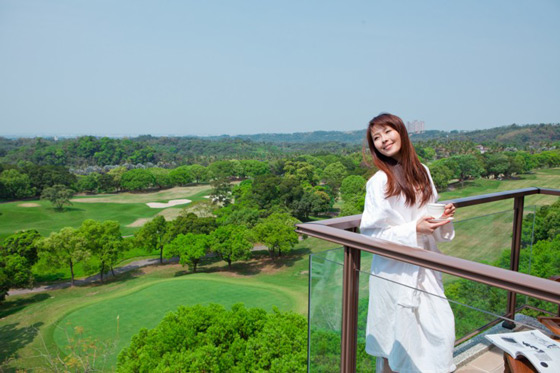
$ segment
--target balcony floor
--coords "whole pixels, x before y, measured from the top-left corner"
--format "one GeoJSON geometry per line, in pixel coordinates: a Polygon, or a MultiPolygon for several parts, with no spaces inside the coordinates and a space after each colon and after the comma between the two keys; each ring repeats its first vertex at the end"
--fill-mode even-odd
{"type": "Polygon", "coordinates": [[[499,373],[504,372],[504,368],[503,351],[496,347],[491,346],[487,351],[483,353],[455,371],[457,373],[477,373],[481,372],[494,373],[499,373]]]}
{"type": "Polygon", "coordinates": [[[505,329],[499,324],[456,347],[454,362],[458,368],[454,373],[479,373],[484,372],[491,373],[504,372],[504,368],[503,351],[490,343],[484,336],[487,334],[505,333],[523,331],[528,329],[525,325],[545,331],[548,330],[535,319],[521,314],[516,314],[515,319],[517,326],[514,330],[505,329]]]}

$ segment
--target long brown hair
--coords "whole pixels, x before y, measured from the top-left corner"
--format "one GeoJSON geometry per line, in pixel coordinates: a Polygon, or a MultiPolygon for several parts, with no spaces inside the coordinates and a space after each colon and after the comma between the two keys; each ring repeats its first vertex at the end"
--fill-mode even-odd
{"type": "Polygon", "coordinates": [[[397,116],[388,113],[384,113],[377,116],[370,121],[367,130],[366,137],[375,166],[386,173],[388,179],[387,186],[385,193],[386,198],[403,194],[405,198],[405,204],[409,206],[413,205],[418,201],[422,205],[426,204],[433,197],[433,192],[429,176],[427,171],[420,161],[410,140],[405,126],[402,120],[397,116]],[[373,126],[387,126],[392,128],[400,134],[401,144],[400,152],[401,158],[400,162],[390,157],[383,155],[375,148],[372,133],[373,126]]]}

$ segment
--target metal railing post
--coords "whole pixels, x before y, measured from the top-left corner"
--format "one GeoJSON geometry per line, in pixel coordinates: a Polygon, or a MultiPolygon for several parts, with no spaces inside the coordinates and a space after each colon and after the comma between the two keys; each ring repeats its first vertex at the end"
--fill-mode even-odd
{"type": "MultiPolygon", "coordinates": [[[[510,270],[518,272],[519,268],[521,243],[524,203],[524,196],[519,196],[514,198],[514,204],[513,227],[511,248],[510,261],[510,270]]],[[[509,318],[513,320],[515,316],[516,304],[516,293],[508,290],[508,299],[506,315],[509,318]]],[[[515,323],[511,321],[504,321],[503,327],[511,329],[515,328],[515,323]]]]}
{"type": "Polygon", "coordinates": [[[356,371],[357,332],[358,314],[359,284],[359,271],[360,267],[361,251],[355,248],[344,246],[344,260],[342,312],[341,343],[341,358],[340,371],[343,373],[351,373],[356,371]]]}

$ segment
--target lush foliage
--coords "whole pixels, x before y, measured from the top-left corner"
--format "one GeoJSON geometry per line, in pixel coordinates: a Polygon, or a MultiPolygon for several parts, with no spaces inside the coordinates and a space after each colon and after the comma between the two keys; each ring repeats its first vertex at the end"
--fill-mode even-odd
{"type": "Polygon", "coordinates": [[[0,249],[0,301],[4,300],[7,293],[10,288],[31,286],[34,281],[31,269],[38,259],[38,248],[41,237],[39,233],[35,230],[30,230],[26,231],[21,231],[7,237],[0,249]]]}
{"type": "Polygon", "coordinates": [[[46,187],[43,191],[41,195],[41,199],[45,199],[51,202],[55,209],[59,210],[63,209],[64,205],[72,205],[70,200],[74,193],[72,190],[60,184],[57,184],[51,187],[46,187]]]}
{"type": "Polygon", "coordinates": [[[307,354],[306,321],[303,316],[292,313],[282,313],[276,310],[269,314],[260,308],[247,309],[242,305],[238,304],[227,310],[220,305],[212,304],[208,306],[199,305],[188,307],[180,307],[176,312],[168,314],[157,327],[151,330],[142,329],[132,340],[130,346],[119,354],[117,370],[121,372],[157,371],[212,372],[241,372],[260,371],[283,372],[305,372],[307,354]]]}

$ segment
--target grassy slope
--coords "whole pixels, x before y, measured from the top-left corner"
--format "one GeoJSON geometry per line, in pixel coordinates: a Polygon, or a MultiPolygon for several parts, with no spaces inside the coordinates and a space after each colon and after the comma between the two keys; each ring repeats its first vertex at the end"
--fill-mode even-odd
{"type": "MultiPolygon", "coordinates": [[[[249,305],[268,307],[276,301],[297,312],[305,313],[307,306],[308,263],[307,254],[334,247],[334,245],[314,239],[309,239],[300,243],[292,256],[276,263],[268,263],[264,267],[256,261],[234,265],[233,272],[217,270],[218,263],[207,267],[207,273],[183,276],[185,270],[178,266],[163,266],[146,270],[147,274],[140,276],[129,274],[112,283],[101,286],[94,285],[39,294],[10,297],[0,308],[0,363],[16,351],[21,357],[17,362],[17,366],[32,367],[41,365],[42,361],[35,357],[38,349],[43,349],[38,331],[48,346],[53,346],[55,339],[62,344],[65,336],[56,334],[56,326],[88,319],[87,315],[92,316],[115,309],[126,309],[122,299],[129,299],[138,305],[135,309],[127,310],[135,319],[134,326],[150,326],[151,306],[141,309],[142,300],[148,298],[149,288],[156,285],[162,287],[157,294],[163,298],[156,300],[164,305],[156,313],[174,310],[177,303],[172,296],[179,289],[187,288],[191,290],[196,288],[185,285],[208,283],[214,292],[220,282],[227,281],[233,293],[237,292],[238,296],[225,300],[223,294],[216,293],[216,297],[207,297],[203,301],[200,295],[185,293],[184,303],[213,301],[228,305],[240,299],[249,305]]],[[[533,186],[557,187],[560,174],[560,169],[540,171],[521,180],[503,181],[481,180],[468,183],[465,189],[442,193],[441,200],[533,186]]],[[[475,230],[492,225],[481,218],[472,220],[478,224],[459,221],[480,215],[480,209],[466,208],[458,211],[457,228],[461,230],[461,224],[465,224],[465,231],[476,229],[468,235],[464,233],[465,240],[471,240],[476,236],[484,238],[487,234],[493,237],[502,234],[496,241],[495,247],[501,247],[508,238],[508,233],[500,228],[482,234],[475,230]]],[[[99,339],[113,338],[115,331],[111,327],[115,322],[115,316],[105,314],[107,327],[96,329],[99,339]]],[[[484,214],[512,209],[512,201],[495,202],[483,210],[484,214]]],[[[526,204],[541,204],[553,202],[556,197],[530,196],[526,204]]],[[[486,218],[508,227],[507,212],[486,218]]],[[[482,259],[487,253],[478,254],[482,259]]]]}
{"type": "MultiPolygon", "coordinates": [[[[499,257],[503,249],[510,247],[513,215],[513,199],[500,201],[458,209],[455,216],[456,237],[452,242],[439,244],[440,250],[449,255],[480,262],[491,262],[499,257]]],[[[530,187],[558,188],[560,184],[560,169],[546,169],[530,175],[523,175],[520,179],[502,181],[481,179],[465,183],[465,188],[441,193],[440,200],[444,200],[530,187]]],[[[525,197],[525,214],[533,212],[537,206],[553,203],[558,197],[543,195],[532,195],[525,197]]]]}

